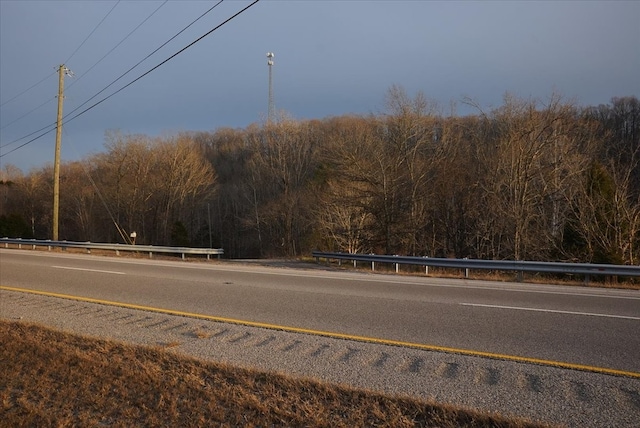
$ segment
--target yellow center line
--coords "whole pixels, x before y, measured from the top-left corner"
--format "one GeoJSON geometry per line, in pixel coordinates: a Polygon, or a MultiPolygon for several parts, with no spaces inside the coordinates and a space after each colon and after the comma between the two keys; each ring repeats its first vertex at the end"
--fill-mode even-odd
{"type": "Polygon", "coordinates": [[[583,371],[610,375],[630,377],[640,379],[640,372],[627,371],[579,364],[534,358],[448,347],[361,336],[341,333],[287,326],[222,317],[147,306],[57,293],[5,286],[0,286],[0,290],[20,292],[85,302],[165,314],[170,315],[187,317],[218,322],[297,333],[369,343],[410,348],[431,351],[502,360],[583,371]]]}

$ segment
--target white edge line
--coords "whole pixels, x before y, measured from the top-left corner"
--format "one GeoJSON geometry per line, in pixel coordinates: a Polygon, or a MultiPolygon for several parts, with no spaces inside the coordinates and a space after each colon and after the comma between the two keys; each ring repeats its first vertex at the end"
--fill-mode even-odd
{"type": "Polygon", "coordinates": [[[62,269],[73,270],[89,272],[103,273],[112,274],[125,275],[125,273],[124,272],[114,271],[103,270],[91,269],[72,267],[60,266],[52,266],[52,268],[62,269]]]}
{"type": "Polygon", "coordinates": [[[553,313],[590,316],[612,318],[635,320],[640,320],[640,317],[627,316],[619,315],[603,314],[583,312],[565,311],[559,310],[555,310],[536,308],[531,308],[517,307],[482,304],[466,303],[460,303],[460,305],[466,306],[490,308],[505,309],[518,310],[529,311],[553,313]]]}
{"type": "MultiPolygon", "coordinates": [[[[629,300],[640,300],[640,296],[618,295],[612,295],[604,293],[581,293],[580,287],[576,286],[575,290],[567,291],[559,291],[536,289],[509,288],[508,283],[503,286],[496,286],[485,284],[476,285],[466,284],[442,284],[426,283],[418,281],[396,281],[397,283],[430,287],[473,289],[540,294],[563,295],[569,296],[590,297],[607,298],[629,300]]],[[[228,266],[222,266],[206,265],[202,266],[188,265],[176,265],[177,261],[165,264],[163,260],[162,266],[173,266],[181,268],[239,272],[246,272],[238,268],[239,265],[235,265],[233,270],[228,266]]],[[[388,282],[387,278],[375,278],[368,275],[372,272],[368,271],[361,273],[363,277],[342,276],[342,275],[331,276],[327,279],[336,279],[353,281],[388,282]]],[[[317,273],[305,275],[299,273],[271,272],[264,270],[258,273],[264,274],[303,277],[309,277],[319,279],[325,279],[328,277],[317,273]]],[[[112,259],[107,257],[104,261],[108,262],[134,264],[148,264],[149,260],[145,261],[135,260],[112,259]]],[[[258,270],[263,267],[266,270],[277,269],[266,266],[249,266],[258,270]]],[[[103,271],[109,273],[125,274],[123,272],[103,271]]],[[[49,254],[33,254],[35,255],[50,256],[49,254]]],[[[89,271],[101,272],[100,271],[86,269],[89,271]]],[[[60,268],[66,268],[61,266],[53,266],[60,268]]],[[[416,276],[415,278],[429,278],[416,276]]],[[[159,260],[151,260],[155,263],[159,260]]],[[[613,289],[617,291],[622,291],[624,290],[613,289]]]]}

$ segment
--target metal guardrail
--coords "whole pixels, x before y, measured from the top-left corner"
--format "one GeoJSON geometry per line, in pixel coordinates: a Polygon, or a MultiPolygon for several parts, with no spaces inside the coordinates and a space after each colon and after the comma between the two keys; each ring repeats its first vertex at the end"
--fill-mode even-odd
{"type": "Polygon", "coordinates": [[[357,262],[370,262],[374,271],[376,263],[384,263],[395,264],[397,273],[399,264],[424,266],[428,274],[428,267],[458,268],[465,270],[465,277],[469,276],[469,269],[508,271],[514,271],[519,273],[519,280],[523,272],[532,272],[573,274],[589,276],[594,275],[640,277],[640,266],[602,264],[572,263],[525,261],[485,260],[473,259],[453,259],[405,256],[375,255],[340,253],[313,251],[312,255],[318,262],[320,258],[343,260],[352,260],[355,266],[357,262]]]}
{"type": "Polygon", "coordinates": [[[181,254],[183,260],[187,254],[194,255],[206,255],[209,260],[211,255],[217,255],[219,257],[224,254],[223,249],[200,248],[174,247],[143,245],[116,244],[68,241],[60,241],[24,239],[0,238],[0,243],[4,244],[4,248],[8,248],[9,244],[16,245],[20,248],[23,246],[30,246],[34,249],[37,247],[46,247],[50,250],[55,247],[60,248],[77,248],[86,249],[89,254],[91,250],[107,250],[114,251],[118,255],[120,251],[143,252],[148,253],[151,259],[154,253],[164,253],[181,254]]]}

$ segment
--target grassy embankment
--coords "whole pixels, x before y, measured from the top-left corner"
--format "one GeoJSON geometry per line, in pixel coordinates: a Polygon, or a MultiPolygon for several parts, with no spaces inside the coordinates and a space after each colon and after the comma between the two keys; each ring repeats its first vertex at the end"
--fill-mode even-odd
{"type": "Polygon", "coordinates": [[[35,325],[18,322],[0,321],[0,425],[14,427],[35,426],[154,426],[303,427],[533,427],[529,423],[406,398],[394,397],[275,374],[236,368],[221,364],[206,362],[181,356],[160,347],[142,347],[68,334],[35,325]]]}

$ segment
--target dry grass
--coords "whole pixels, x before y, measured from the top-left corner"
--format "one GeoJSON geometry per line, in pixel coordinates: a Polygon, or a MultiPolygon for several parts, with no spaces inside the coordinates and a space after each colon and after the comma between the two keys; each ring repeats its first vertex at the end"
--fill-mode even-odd
{"type": "Polygon", "coordinates": [[[156,348],[135,346],[63,333],[39,326],[18,322],[0,321],[0,425],[13,427],[26,426],[150,426],[293,427],[414,427],[528,427],[534,425],[405,398],[397,398],[273,374],[235,368],[184,357],[156,348]]]}

